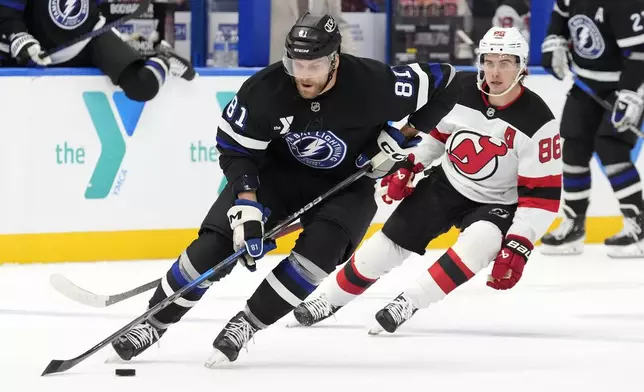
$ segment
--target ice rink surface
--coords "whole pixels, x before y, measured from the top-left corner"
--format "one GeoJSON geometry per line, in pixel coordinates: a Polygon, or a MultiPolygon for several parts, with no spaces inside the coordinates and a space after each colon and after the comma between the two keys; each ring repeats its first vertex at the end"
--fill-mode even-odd
{"type": "Polygon", "coordinates": [[[129,364],[104,364],[109,352],[106,348],[65,373],[44,377],[39,376],[51,359],[69,359],[82,353],[143,312],[151,292],[101,310],[69,301],[49,286],[49,275],[57,271],[91,291],[108,294],[124,291],[162,276],[172,261],[159,261],[0,266],[0,390],[4,392],[55,392],[188,391],[337,391],[497,391],[642,391],[644,387],[644,259],[613,260],[605,257],[601,247],[587,247],[585,255],[555,258],[533,253],[520,283],[511,291],[499,292],[485,286],[486,270],[442,301],[418,313],[394,335],[368,336],[374,313],[400,292],[406,281],[425,269],[441,253],[433,250],[423,257],[416,256],[381,280],[363,296],[320,325],[312,328],[285,328],[285,323],[293,318],[290,314],[266,331],[260,331],[235,363],[213,371],[202,366],[210,353],[212,341],[231,316],[242,309],[245,300],[281,257],[274,256],[263,260],[256,274],[238,267],[227,279],[214,285],[199,304],[155,346],[129,364]],[[121,378],[114,376],[114,368],[136,368],[136,377],[121,378]]]}

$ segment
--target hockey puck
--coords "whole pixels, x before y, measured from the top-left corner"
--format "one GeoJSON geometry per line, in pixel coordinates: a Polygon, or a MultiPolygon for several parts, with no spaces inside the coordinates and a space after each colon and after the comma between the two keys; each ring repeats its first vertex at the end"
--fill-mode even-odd
{"type": "Polygon", "coordinates": [[[136,373],[135,369],[116,369],[115,372],[116,376],[120,376],[124,377],[135,376],[136,374],[136,373]]]}

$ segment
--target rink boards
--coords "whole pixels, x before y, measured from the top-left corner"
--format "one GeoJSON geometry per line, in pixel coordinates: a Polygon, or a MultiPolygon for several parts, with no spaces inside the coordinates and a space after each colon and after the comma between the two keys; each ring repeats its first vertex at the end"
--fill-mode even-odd
{"type": "MultiPolygon", "coordinates": [[[[169,81],[157,98],[145,105],[130,101],[106,78],[94,70],[53,70],[41,71],[0,69],[0,106],[3,110],[3,131],[0,135],[0,182],[4,190],[0,194],[0,262],[39,262],[173,258],[196,236],[196,229],[224,184],[215,146],[216,128],[222,109],[253,70],[201,70],[201,76],[191,83],[180,80],[169,81]]],[[[622,228],[618,208],[608,182],[594,160],[588,242],[598,242],[622,228]]],[[[560,115],[570,83],[560,82],[537,68],[532,70],[527,84],[543,97],[556,115],[560,115]]],[[[393,208],[380,203],[378,212],[369,234],[378,230],[393,208]]],[[[430,248],[446,248],[454,241],[457,232],[453,231],[431,242],[430,248]]],[[[296,233],[280,240],[277,252],[287,253],[297,238],[296,233]]],[[[639,168],[643,169],[638,146],[632,152],[639,168]]]]}

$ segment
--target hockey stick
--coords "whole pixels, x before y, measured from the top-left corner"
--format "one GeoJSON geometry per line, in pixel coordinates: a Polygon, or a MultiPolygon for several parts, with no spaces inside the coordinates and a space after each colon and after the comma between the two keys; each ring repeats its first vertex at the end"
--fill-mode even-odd
{"type": "MultiPolygon", "coordinates": [[[[611,104],[597,95],[591,88],[576,75],[573,74],[573,80],[576,86],[583,90],[587,94],[598,104],[606,111],[612,112],[613,108],[611,104]]],[[[644,132],[632,125],[628,125],[628,130],[634,133],[639,137],[644,138],[644,132]]]]}
{"type": "MultiPolygon", "coordinates": [[[[82,354],[74,358],[66,360],[52,360],[43,372],[41,376],[65,371],[75,366],[108,345],[114,340],[138,324],[148,319],[153,315],[170,305],[177,299],[211,277],[222,269],[235,262],[240,257],[246,253],[246,248],[244,247],[239,250],[197,278],[181,288],[102,341],[82,354]]],[[[324,200],[327,199],[365,175],[370,169],[370,165],[365,165],[364,167],[327,191],[297,211],[277,225],[266,234],[264,238],[274,238],[279,232],[297,219],[303,214],[324,200]]]]}
{"type": "Polygon", "coordinates": [[[106,24],[100,28],[81,35],[71,40],[41,54],[40,57],[43,58],[50,56],[55,53],[70,47],[85,40],[97,37],[109,31],[113,28],[122,25],[131,20],[139,17],[145,13],[150,5],[152,0],[140,0],[139,6],[131,13],[111,22],[106,24]]]}
{"type": "MultiPolygon", "coordinates": [[[[50,283],[55,290],[64,296],[70,299],[85,305],[97,308],[105,308],[143,293],[156,288],[162,279],[158,279],[124,292],[116,294],[102,295],[91,292],[80,287],[61,274],[56,273],[51,275],[50,279],[50,283]]],[[[302,228],[301,223],[294,223],[278,233],[276,239],[294,232],[302,228]]]]}

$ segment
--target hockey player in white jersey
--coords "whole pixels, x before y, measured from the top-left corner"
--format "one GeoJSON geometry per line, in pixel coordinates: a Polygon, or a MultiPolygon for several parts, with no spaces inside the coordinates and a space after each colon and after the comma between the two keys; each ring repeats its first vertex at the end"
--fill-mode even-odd
{"type": "Polygon", "coordinates": [[[523,85],[528,55],[528,44],[517,29],[494,27],[486,33],[479,45],[478,73],[458,73],[456,77],[462,82],[462,92],[456,106],[439,124],[409,158],[407,166],[384,178],[382,184],[387,187],[384,202],[403,199],[381,230],[369,238],[337,274],[320,296],[303,303],[294,310],[295,317],[300,324],[308,326],[326,318],[362,293],[382,276],[400,264],[414,252],[422,255],[430,241],[454,226],[462,229],[456,243],[405,288],[403,292],[376,314],[377,325],[370,332],[394,331],[418,310],[438,301],[493,262],[487,285],[498,290],[511,289],[519,281],[534,244],[547,230],[559,209],[562,180],[561,148],[558,126],[552,113],[542,99],[523,85]],[[439,157],[442,162],[414,187],[412,183],[414,176],[439,157]]]}

